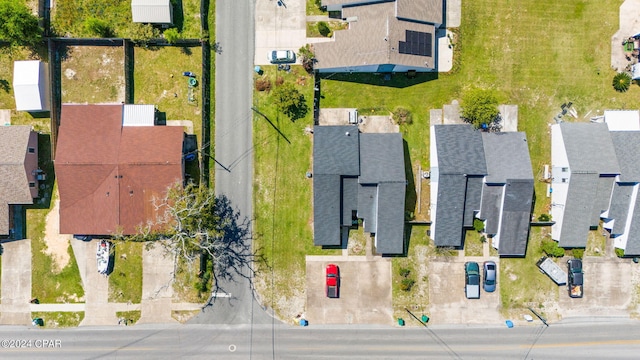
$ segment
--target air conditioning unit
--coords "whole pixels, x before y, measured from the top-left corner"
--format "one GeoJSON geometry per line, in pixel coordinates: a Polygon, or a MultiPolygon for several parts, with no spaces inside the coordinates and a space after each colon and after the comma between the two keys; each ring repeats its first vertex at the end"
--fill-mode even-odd
{"type": "Polygon", "coordinates": [[[349,124],[357,124],[358,122],[358,114],[357,110],[353,110],[349,112],[349,124]]]}

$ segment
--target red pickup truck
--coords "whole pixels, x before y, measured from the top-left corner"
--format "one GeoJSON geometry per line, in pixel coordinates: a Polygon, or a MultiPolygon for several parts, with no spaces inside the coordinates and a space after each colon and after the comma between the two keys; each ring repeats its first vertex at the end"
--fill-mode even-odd
{"type": "Polygon", "coordinates": [[[326,296],[329,298],[339,298],[339,288],[340,282],[339,269],[337,265],[333,264],[326,265],[326,296]]]}

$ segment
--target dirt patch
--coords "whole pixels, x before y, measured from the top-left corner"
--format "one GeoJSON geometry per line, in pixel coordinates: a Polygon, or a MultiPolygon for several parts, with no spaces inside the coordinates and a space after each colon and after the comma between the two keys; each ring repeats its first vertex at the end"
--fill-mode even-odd
{"type": "Polygon", "coordinates": [[[61,65],[62,75],[62,102],[67,103],[119,103],[125,101],[124,64],[124,53],[122,47],[71,46],[67,48],[67,55],[61,65]]]}
{"type": "Polygon", "coordinates": [[[70,256],[68,252],[69,242],[72,236],[64,234],[60,234],[59,227],[59,200],[55,200],[53,208],[46,217],[46,223],[44,239],[46,246],[44,253],[52,259],[52,270],[56,273],[58,273],[69,264],[70,256]]]}

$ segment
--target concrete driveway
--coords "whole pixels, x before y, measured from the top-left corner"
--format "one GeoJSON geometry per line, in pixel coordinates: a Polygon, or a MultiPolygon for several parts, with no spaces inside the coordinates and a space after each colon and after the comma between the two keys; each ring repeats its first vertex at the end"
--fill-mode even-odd
{"type": "Polygon", "coordinates": [[[583,298],[570,298],[567,291],[567,286],[559,287],[559,293],[558,309],[563,318],[582,316],[628,316],[632,303],[637,281],[639,266],[628,260],[621,260],[616,258],[598,257],[587,257],[583,259],[584,283],[584,293],[583,298]]]}
{"type": "Polygon", "coordinates": [[[378,258],[368,261],[363,257],[351,257],[307,256],[306,267],[307,300],[306,319],[312,324],[383,324],[387,325],[393,322],[391,291],[391,263],[389,259],[378,258]],[[328,299],[325,294],[325,268],[330,262],[339,266],[341,279],[340,288],[340,297],[336,299],[328,299]]]}
{"type": "Polygon", "coordinates": [[[271,50],[291,50],[297,53],[299,49],[307,43],[306,32],[306,2],[303,0],[284,0],[280,2],[284,5],[278,5],[278,0],[257,0],[255,7],[255,56],[254,63],[257,65],[268,65],[267,52],[271,50]]]}
{"type": "Polygon", "coordinates": [[[19,241],[2,242],[3,251],[2,256],[1,291],[0,320],[0,324],[17,325],[26,325],[31,323],[31,312],[30,308],[32,277],[31,268],[31,239],[17,240],[19,241]]]}
{"type": "Polygon", "coordinates": [[[492,293],[488,293],[481,289],[480,299],[466,299],[464,289],[465,285],[464,266],[465,261],[477,261],[482,271],[482,262],[490,259],[496,262],[498,274],[500,270],[500,264],[498,258],[478,257],[456,257],[454,258],[430,258],[428,262],[429,282],[429,312],[431,316],[430,324],[496,324],[503,316],[499,313],[500,303],[500,284],[498,280],[496,291],[492,293]]]}

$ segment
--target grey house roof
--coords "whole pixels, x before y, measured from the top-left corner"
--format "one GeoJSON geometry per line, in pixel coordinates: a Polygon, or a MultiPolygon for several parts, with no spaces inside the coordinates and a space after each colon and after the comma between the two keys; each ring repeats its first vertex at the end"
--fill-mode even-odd
{"type": "MultiPolygon", "coordinates": [[[[433,69],[435,65],[435,27],[431,24],[414,21],[407,21],[399,19],[396,14],[396,1],[390,2],[375,2],[342,8],[342,18],[358,19],[350,22],[349,29],[334,31],[334,37],[335,41],[316,43],[314,47],[317,62],[315,66],[318,70],[381,65],[386,64],[404,65],[418,69],[433,69]],[[407,42],[407,31],[419,32],[425,34],[430,41],[424,44],[426,55],[418,55],[399,53],[400,42],[407,42]]],[[[407,15],[410,10],[419,5],[401,2],[400,6],[403,14],[407,15]]],[[[412,0],[427,4],[431,7],[437,7],[438,2],[433,0],[412,0]]],[[[442,20],[442,2],[440,2],[440,16],[442,20]]],[[[423,15],[413,13],[418,16],[423,15]]]]}
{"type": "Polygon", "coordinates": [[[612,178],[607,178],[620,173],[620,169],[611,137],[606,123],[561,123],[560,127],[563,141],[571,172],[571,176],[565,204],[559,243],[560,247],[585,247],[589,228],[598,225],[601,212],[605,210],[611,195],[612,178]]]}
{"type": "Polygon", "coordinates": [[[521,132],[504,132],[500,133],[482,133],[483,145],[486,159],[488,175],[485,180],[487,183],[504,184],[507,179],[533,179],[533,175],[528,146],[525,133],[521,132]]]}
{"type": "Polygon", "coordinates": [[[29,182],[25,167],[25,161],[31,130],[30,126],[4,126],[0,128],[0,235],[9,235],[9,205],[16,204],[32,204],[33,200],[29,186],[29,182]]]}
{"type": "Polygon", "coordinates": [[[631,219],[630,218],[631,224],[629,230],[629,235],[625,249],[625,255],[633,255],[637,256],[640,255],[640,236],[637,235],[640,234],[640,196],[637,196],[636,198],[634,210],[631,219]]]}
{"type": "Polygon", "coordinates": [[[500,255],[507,256],[523,256],[526,254],[527,242],[528,237],[534,187],[532,178],[530,179],[508,179],[505,188],[504,201],[500,233],[500,243],[498,251],[500,255]]]}
{"type": "Polygon", "coordinates": [[[593,190],[598,186],[598,174],[594,173],[572,173],[567,195],[561,230],[561,236],[559,240],[559,246],[571,248],[576,247],[585,247],[590,226],[591,221],[589,215],[593,210],[593,190]]]}
{"type": "Polygon", "coordinates": [[[610,133],[613,144],[620,168],[620,173],[619,182],[636,182],[640,181],[640,154],[639,150],[640,144],[640,132],[636,131],[615,131],[610,133]]]}
{"type": "Polygon", "coordinates": [[[404,214],[406,183],[404,163],[404,152],[402,136],[398,133],[386,134],[360,134],[356,126],[314,126],[314,245],[341,245],[340,233],[343,226],[351,226],[352,212],[356,211],[358,217],[364,219],[364,230],[376,235],[376,251],[385,254],[401,254],[404,250],[404,214]]]}
{"type": "Polygon", "coordinates": [[[447,246],[460,247],[463,243],[463,226],[472,226],[474,210],[480,210],[480,200],[482,188],[482,178],[487,172],[481,133],[469,125],[437,125],[433,127],[437,146],[438,168],[438,188],[434,242],[438,246],[447,246]]]}
{"type": "Polygon", "coordinates": [[[496,234],[499,230],[500,211],[502,207],[502,203],[504,188],[504,184],[494,185],[485,184],[483,188],[480,214],[482,219],[486,221],[485,227],[484,231],[488,234],[496,234]]]}
{"type": "Polygon", "coordinates": [[[611,205],[609,209],[608,217],[611,219],[615,219],[614,225],[611,231],[613,235],[623,234],[627,220],[627,216],[631,202],[633,190],[633,186],[615,184],[614,186],[613,192],[611,200],[611,205]]]}

